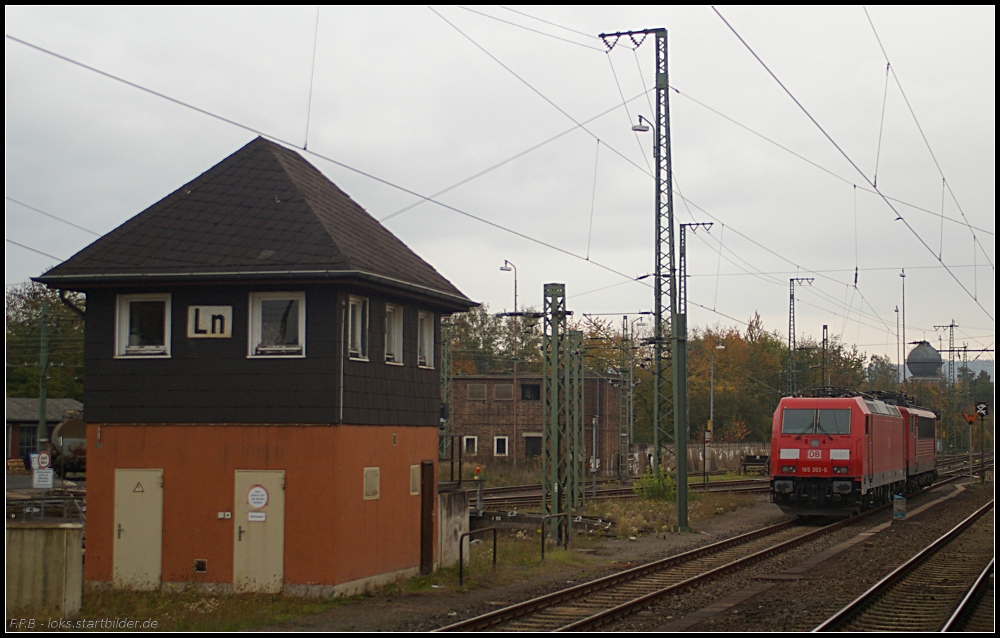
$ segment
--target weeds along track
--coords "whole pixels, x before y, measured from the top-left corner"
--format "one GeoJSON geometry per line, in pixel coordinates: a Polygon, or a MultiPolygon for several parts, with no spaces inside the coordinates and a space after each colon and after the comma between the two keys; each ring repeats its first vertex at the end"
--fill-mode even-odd
{"type": "Polygon", "coordinates": [[[791,521],[772,526],[651,563],[620,572],[600,579],[514,605],[442,628],[436,631],[569,631],[592,630],[646,607],[652,600],[740,569],[851,524],[878,510],[873,510],[860,517],[849,518],[817,529],[791,521]]]}
{"type": "MultiPolygon", "coordinates": [[[[512,486],[514,487],[490,488],[483,489],[483,506],[488,509],[498,510],[503,509],[514,509],[541,505],[541,486],[512,486]]],[[[769,482],[761,479],[743,479],[739,480],[710,482],[707,493],[763,492],[769,491],[769,482]]],[[[638,496],[631,486],[616,484],[599,485],[595,494],[588,483],[585,490],[585,498],[597,500],[631,498],[638,496]]],[[[701,483],[690,483],[689,491],[702,493],[707,492],[701,483]]],[[[470,493],[470,508],[475,508],[475,495],[470,493]]]]}
{"type": "Polygon", "coordinates": [[[994,518],[993,513],[994,501],[990,501],[954,528],[936,540],[873,586],[866,592],[819,626],[815,631],[847,631],[862,632],[881,631],[938,632],[946,626],[993,558],[994,518]]]}

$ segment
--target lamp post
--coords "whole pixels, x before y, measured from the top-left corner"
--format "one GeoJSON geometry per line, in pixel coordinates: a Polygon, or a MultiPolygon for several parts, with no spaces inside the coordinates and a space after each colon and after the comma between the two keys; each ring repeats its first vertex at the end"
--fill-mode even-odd
{"type": "Polygon", "coordinates": [[[512,397],[513,405],[513,443],[511,454],[514,466],[517,467],[517,396],[518,392],[517,377],[518,352],[519,332],[517,297],[517,269],[512,263],[505,259],[504,265],[500,267],[501,271],[514,273],[514,334],[513,385],[512,397]]]}
{"type": "Polygon", "coordinates": [[[724,350],[726,346],[719,344],[714,347],[711,353],[710,382],[710,411],[709,426],[706,430],[703,436],[703,484],[707,492],[708,484],[707,451],[707,441],[712,432],[714,425],[714,370],[715,352],[718,350],[724,350]]]}

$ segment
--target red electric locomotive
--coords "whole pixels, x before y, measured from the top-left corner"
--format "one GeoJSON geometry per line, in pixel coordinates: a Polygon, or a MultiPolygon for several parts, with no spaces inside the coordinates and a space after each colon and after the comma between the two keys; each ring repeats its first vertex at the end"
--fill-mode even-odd
{"type": "Polygon", "coordinates": [[[862,394],[841,389],[823,388],[823,396],[782,398],[773,418],[770,465],[772,501],[786,513],[798,515],[848,515],[875,505],[889,502],[893,494],[909,492],[929,484],[936,478],[935,431],[936,418],[932,412],[913,406],[905,396],[886,393],[862,394]]]}

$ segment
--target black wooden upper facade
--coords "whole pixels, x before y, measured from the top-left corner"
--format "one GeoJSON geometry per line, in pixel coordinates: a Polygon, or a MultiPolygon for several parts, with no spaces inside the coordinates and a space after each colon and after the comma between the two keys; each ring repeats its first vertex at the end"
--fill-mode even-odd
{"type": "Polygon", "coordinates": [[[440,412],[440,317],[475,305],[296,153],[259,138],[202,175],[37,279],[51,287],[87,293],[84,389],[88,423],[260,423],[437,426],[440,412]]]}

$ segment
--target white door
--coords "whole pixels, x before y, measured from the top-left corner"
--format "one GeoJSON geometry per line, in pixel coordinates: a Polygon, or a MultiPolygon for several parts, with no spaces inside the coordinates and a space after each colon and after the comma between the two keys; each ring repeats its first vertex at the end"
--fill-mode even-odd
{"type": "Polygon", "coordinates": [[[137,590],[154,590],[159,588],[161,579],[163,495],[163,469],[117,469],[115,475],[115,494],[113,560],[113,582],[115,587],[137,590]]]}
{"type": "Polygon", "coordinates": [[[284,470],[271,471],[237,470],[235,474],[234,539],[234,563],[233,586],[235,592],[280,593],[283,582],[284,525],[284,470]]]}

